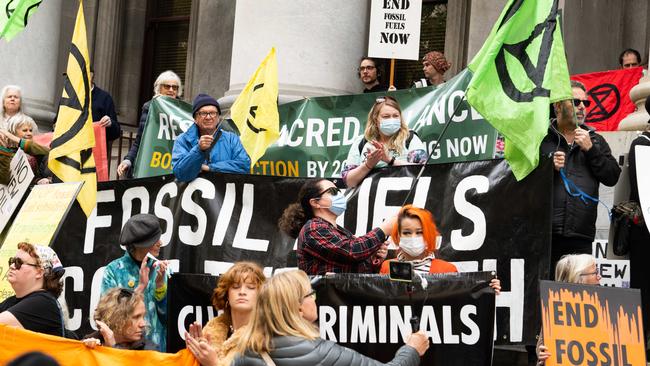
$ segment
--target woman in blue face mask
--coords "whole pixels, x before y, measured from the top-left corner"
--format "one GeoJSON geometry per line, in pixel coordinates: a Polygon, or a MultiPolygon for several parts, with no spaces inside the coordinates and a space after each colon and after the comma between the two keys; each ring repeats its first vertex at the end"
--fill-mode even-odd
{"type": "Polygon", "coordinates": [[[343,227],[337,225],[336,218],[346,210],[346,199],[342,192],[331,182],[325,179],[313,179],[306,182],[299,191],[299,201],[286,208],[279,222],[280,229],[292,237],[298,237],[297,257],[299,268],[310,275],[322,275],[328,273],[377,273],[387,253],[387,247],[384,243],[396,221],[396,217],[386,220],[382,224],[365,235],[357,237],[343,227]]]}
{"type": "Polygon", "coordinates": [[[369,113],[364,135],[357,137],[351,145],[342,173],[342,177],[348,187],[355,187],[360,184],[370,171],[376,168],[409,164],[420,164],[425,162],[427,157],[425,145],[413,131],[409,131],[408,127],[402,118],[400,105],[394,98],[386,96],[377,99],[369,113]]]}

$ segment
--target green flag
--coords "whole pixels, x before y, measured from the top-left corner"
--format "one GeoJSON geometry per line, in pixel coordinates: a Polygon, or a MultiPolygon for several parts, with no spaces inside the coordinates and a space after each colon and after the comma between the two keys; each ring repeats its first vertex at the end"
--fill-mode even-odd
{"type": "Polygon", "coordinates": [[[0,38],[5,38],[8,42],[27,26],[28,18],[36,11],[42,0],[0,0],[0,38]]]}
{"type": "Polygon", "coordinates": [[[469,103],[506,138],[505,156],[517,180],[523,179],[537,166],[539,158],[539,146],[547,131],[549,120],[549,103],[572,98],[569,76],[557,9],[559,0],[510,0],[503,11],[483,46],[468,67],[474,74],[466,93],[469,103]]]}

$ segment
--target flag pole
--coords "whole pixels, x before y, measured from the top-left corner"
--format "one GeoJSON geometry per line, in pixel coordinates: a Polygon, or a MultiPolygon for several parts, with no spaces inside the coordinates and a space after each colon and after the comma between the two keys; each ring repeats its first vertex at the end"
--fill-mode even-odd
{"type": "Polygon", "coordinates": [[[416,177],[413,181],[407,195],[401,205],[402,207],[406,204],[412,193],[417,183],[421,177],[428,162],[431,158],[436,149],[439,145],[442,138],[450,125],[450,119],[455,115],[463,101],[465,101],[465,93],[456,106],[453,112],[447,119],[445,122],[444,127],[431,150],[427,158],[424,162],[420,164],[421,167],[416,177]]]}
{"type": "Polygon", "coordinates": [[[390,70],[390,74],[389,87],[394,87],[394,77],[395,59],[393,58],[391,59],[390,70]]]}

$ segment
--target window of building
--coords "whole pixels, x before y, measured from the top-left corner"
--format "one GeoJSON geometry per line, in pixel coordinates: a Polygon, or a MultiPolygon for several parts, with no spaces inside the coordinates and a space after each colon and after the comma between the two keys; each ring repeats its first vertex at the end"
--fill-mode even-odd
{"type": "Polygon", "coordinates": [[[150,0],[148,4],[143,61],[143,68],[140,98],[141,105],[153,96],[153,84],[157,76],[165,70],[171,70],[178,74],[185,86],[185,74],[187,57],[190,17],[192,0],[150,0]]]}

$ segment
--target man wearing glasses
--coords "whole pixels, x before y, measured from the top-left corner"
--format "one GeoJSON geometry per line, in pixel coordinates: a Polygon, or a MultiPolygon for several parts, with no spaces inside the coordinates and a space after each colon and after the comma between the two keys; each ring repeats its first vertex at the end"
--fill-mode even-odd
{"type": "Polygon", "coordinates": [[[194,179],[203,171],[230,173],[248,174],[250,169],[250,159],[237,135],[227,131],[223,131],[220,127],[220,106],[214,98],[206,94],[198,94],[193,102],[193,116],[196,123],[177,138],[172,151],[172,162],[174,174],[179,181],[190,181],[194,179]]]}
{"type": "Polygon", "coordinates": [[[566,100],[555,103],[554,108],[557,118],[551,121],[547,135],[542,142],[540,149],[542,156],[552,157],[555,169],[554,180],[552,229],[551,268],[555,268],[557,262],[564,254],[592,254],[592,245],[595,235],[595,224],[597,213],[599,183],[613,187],[617,182],[621,170],[605,139],[592,128],[584,124],[585,119],[590,102],[587,97],[586,90],[583,84],[572,80],[571,84],[574,100],[566,100]],[[594,199],[586,198],[581,192],[594,199]]]}
{"type": "Polygon", "coordinates": [[[367,57],[363,57],[361,60],[360,65],[358,69],[358,75],[360,79],[364,85],[363,93],[371,93],[383,91],[387,91],[388,87],[380,83],[379,78],[381,77],[381,73],[377,67],[376,62],[373,58],[367,57]]]}

